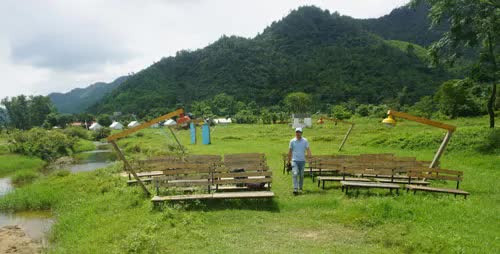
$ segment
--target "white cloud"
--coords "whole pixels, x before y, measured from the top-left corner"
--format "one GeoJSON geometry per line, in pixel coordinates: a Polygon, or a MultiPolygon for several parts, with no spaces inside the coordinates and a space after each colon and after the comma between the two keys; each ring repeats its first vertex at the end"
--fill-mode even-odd
{"type": "Polygon", "coordinates": [[[67,91],[75,87],[82,87],[98,81],[110,81],[119,76],[142,69],[165,56],[173,55],[181,49],[195,49],[203,47],[216,40],[224,34],[253,37],[274,21],[286,16],[291,10],[303,5],[313,5],[358,18],[377,17],[388,13],[394,8],[409,2],[409,0],[291,0],[256,1],[234,0],[153,0],[147,1],[121,0],[102,1],[98,0],[48,1],[25,1],[5,0],[0,3],[0,68],[3,73],[0,77],[0,97],[23,94],[45,94],[56,91],[67,91]]]}

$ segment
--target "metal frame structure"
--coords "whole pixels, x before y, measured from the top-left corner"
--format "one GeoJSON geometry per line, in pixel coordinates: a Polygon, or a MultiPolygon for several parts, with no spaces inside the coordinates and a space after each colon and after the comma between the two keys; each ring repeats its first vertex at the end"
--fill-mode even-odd
{"type": "MultiPolygon", "coordinates": [[[[184,113],[184,109],[179,109],[175,111],[156,118],[137,126],[123,131],[109,136],[106,138],[108,142],[112,144],[113,147],[117,153],[120,159],[124,162],[124,166],[127,171],[131,173],[137,182],[148,196],[151,194],[126,159],[125,156],[118,146],[116,142],[117,139],[125,137],[140,130],[147,128],[157,123],[171,118],[176,116],[180,116],[182,117],[184,113]]],[[[176,137],[176,140],[180,146],[180,144],[176,137]]]]}
{"type": "Polygon", "coordinates": [[[439,122],[424,118],[411,115],[407,113],[392,110],[387,111],[388,117],[381,122],[392,125],[396,124],[394,117],[398,117],[417,122],[427,125],[443,129],[445,129],[447,132],[431,163],[429,168],[432,168],[436,167],[453,133],[456,129],[456,126],[451,125],[439,122]]]}

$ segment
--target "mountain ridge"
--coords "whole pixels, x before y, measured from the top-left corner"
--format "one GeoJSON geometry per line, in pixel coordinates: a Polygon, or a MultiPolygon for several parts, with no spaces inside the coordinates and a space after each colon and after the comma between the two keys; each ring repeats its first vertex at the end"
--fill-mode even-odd
{"type": "Polygon", "coordinates": [[[129,76],[122,76],[109,83],[101,82],[97,82],[90,85],[84,88],[75,88],[65,93],[56,93],[58,92],[50,93],[48,96],[52,101],[55,106],[60,113],[79,113],[94,104],[101,99],[101,98],[124,82],[129,76]]]}
{"type": "Polygon", "coordinates": [[[422,96],[431,94],[447,74],[430,68],[410,51],[401,50],[388,43],[380,36],[367,31],[363,23],[358,20],[312,6],[305,6],[293,11],[289,15],[265,28],[263,32],[253,38],[244,38],[233,36],[225,36],[204,48],[193,51],[179,51],[176,56],[164,58],[133,76],[118,89],[114,90],[89,109],[95,113],[118,111],[146,115],[148,110],[161,108],[165,111],[181,106],[188,107],[194,101],[210,98],[219,93],[226,93],[246,103],[254,101],[261,106],[269,106],[279,104],[287,92],[302,91],[313,94],[315,101],[324,104],[334,104],[353,99],[361,103],[379,103],[396,98],[398,93],[404,90],[408,93],[409,102],[414,102],[422,96]]]}
{"type": "MultiPolygon", "coordinates": [[[[319,94],[316,98],[324,103],[336,103],[347,100],[357,92],[359,96],[353,96],[361,103],[379,103],[398,93],[404,86],[390,89],[393,95],[383,94],[379,96],[369,95],[366,89],[358,89],[347,83],[363,82],[367,79],[350,78],[361,64],[360,54],[372,55],[373,50],[388,51],[400,58],[412,58],[407,48],[407,42],[414,43],[420,58],[423,51],[419,45],[426,44],[440,36],[441,31],[423,32],[428,30],[430,23],[427,19],[428,7],[422,5],[413,10],[406,6],[394,9],[391,13],[376,19],[356,19],[311,6],[299,7],[281,20],[273,22],[254,38],[245,38],[234,36],[223,36],[218,40],[202,49],[192,51],[182,50],[172,57],[167,57],[133,75],[119,89],[111,88],[90,105],[84,103],[88,111],[95,113],[118,111],[146,114],[146,112],[137,112],[138,108],[150,110],[156,109],[169,110],[179,106],[189,107],[192,102],[214,96],[214,90],[218,93],[225,92],[241,100],[248,102],[253,100],[262,106],[271,105],[271,101],[280,103],[285,91],[302,91],[319,94]],[[328,52],[332,58],[342,58],[347,67],[339,66],[339,61],[325,61],[320,57],[328,52]],[[334,64],[338,72],[335,76],[324,69],[330,64],[334,64]],[[319,82],[314,76],[318,74],[331,76],[319,82]],[[325,96],[324,94],[333,91],[342,94],[337,96],[325,96]],[[423,35],[418,37],[411,33],[401,33],[415,30],[423,35]],[[322,63],[323,66],[314,65],[311,57],[322,63]],[[242,98],[235,91],[248,95],[242,98]],[[385,46],[402,51],[387,50],[385,46]],[[407,15],[407,20],[398,24],[407,15]],[[357,56],[354,65],[353,55],[357,56]]],[[[422,73],[430,73],[436,70],[426,68],[424,60],[410,63],[422,73]]],[[[389,75],[388,70],[381,74],[374,70],[375,66],[371,63],[371,75],[389,75]]],[[[385,90],[374,84],[375,89],[369,89],[373,95],[375,90],[385,90]]],[[[86,110],[80,106],[74,106],[76,112],[86,110]]],[[[68,108],[60,103],[55,103],[58,108],[68,108]]],[[[382,70],[386,63],[378,61],[382,70]]],[[[410,92],[423,87],[409,88],[410,92]]],[[[410,100],[427,94],[418,94],[410,100]]],[[[433,92],[432,87],[426,91],[433,92]]]]}

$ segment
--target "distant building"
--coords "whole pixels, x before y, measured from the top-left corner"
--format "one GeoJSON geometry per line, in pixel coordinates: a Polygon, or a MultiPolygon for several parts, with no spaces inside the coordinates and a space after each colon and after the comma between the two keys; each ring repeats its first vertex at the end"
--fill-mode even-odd
{"type": "Polygon", "coordinates": [[[120,123],[115,121],[116,122],[114,122],[108,127],[115,130],[122,130],[124,126],[120,123]]]}
{"type": "Polygon", "coordinates": [[[127,126],[128,128],[132,128],[140,125],[141,124],[137,121],[134,121],[130,122],[127,126]]]}
{"type": "Polygon", "coordinates": [[[232,122],[231,118],[216,118],[218,119],[214,119],[214,123],[217,124],[223,124],[221,125],[231,124],[232,122]]]}
{"type": "Polygon", "coordinates": [[[173,126],[177,125],[177,122],[175,120],[171,119],[168,120],[162,125],[167,126],[173,126]]]}
{"type": "Polygon", "coordinates": [[[71,125],[69,126],[76,127],[85,127],[83,123],[79,122],[74,122],[69,124],[71,125]]]}
{"type": "Polygon", "coordinates": [[[102,129],[102,127],[99,123],[95,122],[88,128],[91,130],[96,131],[102,129]]]}
{"type": "Polygon", "coordinates": [[[296,114],[292,114],[292,120],[293,118],[292,124],[292,128],[297,128],[312,127],[312,119],[310,114],[300,113],[296,114]]]}

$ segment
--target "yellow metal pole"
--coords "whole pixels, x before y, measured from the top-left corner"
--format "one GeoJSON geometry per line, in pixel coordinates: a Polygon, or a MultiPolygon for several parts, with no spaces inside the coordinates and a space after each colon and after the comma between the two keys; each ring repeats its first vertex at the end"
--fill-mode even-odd
{"type": "Polygon", "coordinates": [[[342,149],[346,141],[352,130],[354,126],[354,124],[352,124],[348,130],[338,150],[340,152],[342,149]]]}
{"type": "Polygon", "coordinates": [[[148,197],[149,196],[152,194],[148,191],[148,190],[144,184],[135,172],[126,159],[124,155],[119,148],[115,141],[110,141],[110,142],[120,158],[122,160],[127,171],[131,173],[142,188],[148,197]]]}

